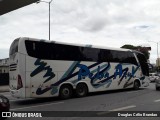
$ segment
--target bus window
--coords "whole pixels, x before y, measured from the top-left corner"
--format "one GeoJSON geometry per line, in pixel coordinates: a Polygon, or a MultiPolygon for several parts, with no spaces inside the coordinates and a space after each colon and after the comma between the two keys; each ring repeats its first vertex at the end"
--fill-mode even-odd
{"type": "Polygon", "coordinates": [[[143,75],[149,76],[149,67],[147,63],[147,61],[144,55],[139,53],[137,53],[137,57],[141,66],[142,71],[143,75]]]}

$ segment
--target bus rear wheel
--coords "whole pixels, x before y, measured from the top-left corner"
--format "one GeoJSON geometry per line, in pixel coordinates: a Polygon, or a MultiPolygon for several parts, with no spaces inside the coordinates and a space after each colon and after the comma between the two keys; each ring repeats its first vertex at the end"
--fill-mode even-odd
{"type": "Polygon", "coordinates": [[[86,84],[82,83],[79,83],[76,88],[76,96],[78,97],[82,97],[86,96],[88,92],[88,88],[86,84]]]}
{"type": "Polygon", "coordinates": [[[140,85],[139,81],[135,81],[134,84],[134,88],[133,86],[134,90],[138,90],[140,86],[140,85]]]}
{"type": "Polygon", "coordinates": [[[71,98],[72,94],[73,94],[73,90],[71,86],[69,85],[63,85],[60,89],[59,95],[61,99],[67,99],[71,98]]]}

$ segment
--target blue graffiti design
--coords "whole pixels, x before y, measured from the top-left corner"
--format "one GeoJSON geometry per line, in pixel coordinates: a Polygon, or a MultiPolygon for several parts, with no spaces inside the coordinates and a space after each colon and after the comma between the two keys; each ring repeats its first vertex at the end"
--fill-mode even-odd
{"type": "MultiPolygon", "coordinates": [[[[74,80],[71,82],[74,84],[79,81],[78,78],[74,80]]],[[[93,70],[90,72],[93,74],[97,72],[97,68],[93,70]]],[[[102,69],[106,67],[108,65],[106,64],[103,65],[99,68],[102,69]]],[[[83,79],[83,76],[79,77],[81,78],[82,77],[83,79]]],[[[96,78],[95,80],[97,80],[96,78]]],[[[80,65],[79,66],[80,68],[80,65]]]]}
{"type": "Polygon", "coordinates": [[[74,83],[78,81],[86,78],[87,77],[91,79],[91,80],[90,82],[93,87],[97,88],[105,84],[111,84],[112,80],[111,82],[111,79],[109,83],[108,81],[100,84],[98,83],[99,84],[95,83],[98,79],[98,81],[109,76],[109,73],[107,72],[110,68],[110,66],[111,68],[110,63],[109,63],[101,66],[99,66],[94,70],[90,72],[90,69],[85,65],[81,64],[80,63],[77,67],[81,68],[79,69],[78,78],[78,79],[73,81],[74,83]],[[97,74],[94,74],[95,73],[97,74]]]}
{"type": "MultiPolygon", "coordinates": [[[[89,66],[88,66],[81,64],[80,65],[80,61],[76,61],[70,66],[66,72],[62,77],[60,80],[53,84],[51,84],[51,86],[47,88],[42,89],[42,85],[41,87],[40,85],[36,92],[37,95],[40,95],[52,89],[51,93],[54,94],[57,92],[57,86],[62,83],[78,75],[78,78],[73,82],[76,82],[80,80],[82,80],[86,77],[88,77],[92,80],[89,82],[93,85],[92,86],[96,88],[102,86],[102,85],[106,85],[106,88],[110,86],[112,82],[112,78],[113,80],[116,79],[118,76],[120,79],[118,84],[119,86],[121,82],[124,78],[129,77],[128,81],[133,77],[138,68],[138,66],[135,70],[133,66],[132,69],[132,73],[130,73],[128,72],[129,68],[127,67],[123,69],[122,68],[122,64],[118,64],[115,68],[115,70],[114,74],[110,76],[108,72],[108,71],[110,68],[111,67],[109,61],[108,64],[102,65],[104,66],[99,66],[102,62],[95,63],[89,66]],[[80,68],[79,71],[74,73],[74,72],[77,66],[78,67],[80,68]],[[98,67],[94,70],[90,72],[90,69],[96,67],[96,66],[98,67]],[[98,81],[99,82],[95,83],[97,79],[98,81]]],[[[41,62],[41,67],[45,68],[49,69],[46,67],[45,66],[47,65],[43,62],[41,62]]],[[[33,72],[33,74],[38,74],[37,72],[33,72]]],[[[38,70],[36,71],[41,71],[40,67],[38,70]]],[[[126,82],[126,85],[128,85],[132,83],[127,84],[126,82]]]]}
{"type": "Polygon", "coordinates": [[[52,71],[52,67],[51,69],[50,66],[45,66],[48,64],[46,63],[45,62],[40,60],[41,59],[38,59],[36,60],[34,65],[37,66],[39,66],[29,75],[32,77],[36,75],[44,70],[46,70],[46,72],[44,76],[42,77],[44,78],[49,77],[43,82],[45,83],[49,81],[50,80],[55,77],[55,75],[52,71]]]}
{"type": "Polygon", "coordinates": [[[114,79],[112,80],[116,79],[117,75],[121,76],[120,80],[119,81],[118,85],[120,85],[120,84],[126,75],[128,71],[128,68],[124,68],[124,70],[123,68],[121,72],[117,72],[119,71],[117,69],[116,71],[113,75],[109,76],[105,79],[99,82],[99,83],[103,83],[109,80],[114,79]]]}
{"type": "Polygon", "coordinates": [[[81,61],[76,61],[72,63],[72,64],[65,73],[62,77],[61,79],[63,79],[72,74],[75,70],[77,66],[80,62],[81,61]]]}
{"type": "MultiPolygon", "coordinates": [[[[118,83],[118,85],[120,85],[123,79],[127,77],[127,75],[129,68],[124,68],[120,74],[118,75],[122,77],[121,78],[118,83]]],[[[115,75],[114,76],[116,79],[115,75]]],[[[117,73],[116,72],[116,74],[117,74],[117,73]]]]}
{"type": "Polygon", "coordinates": [[[85,65],[79,64],[78,66],[80,69],[78,75],[78,80],[85,79],[85,77],[87,77],[91,79],[91,82],[92,86],[96,88],[101,86],[107,83],[109,83],[108,86],[110,86],[112,82],[112,78],[113,80],[116,79],[118,76],[120,79],[118,83],[119,86],[124,78],[128,78],[129,77],[128,81],[133,77],[134,79],[135,75],[134,77],[136,71],[138,70],[138,66],[135,70],[134,66],[132,66],[132,71],[130,74],[129,69],[128,67],[127,67],[123,69],[122,66],[122,64],[118,64],[115,68],[115,70],[114,74],[110,76],[108,72],[108,70],[110,67],[110,63],[108,63],[108,65],[103,69],[102,68],[103,67],[98,66],[97,70],[96,68],[97,72],[96,70],[97,73],[94,76],[93,72],[90,72],[90,69],[85,65]],[[97,83],[94,82],[98,79],[99,82],[97,83]],[[99,70],[101,69],[103,70],[99,70]],[[102,79],[104,80],[101,80],[102,79]],[[107,82],[108,81],[110,82],[107,82]]]}
{"type": "Polygon", "coordinates": [[[101,80],[103,78],[107,78],[109,75],[109,73],[107,72],[110,67],[110,63],[108,63],[108,64],[104,69],[103,68],[101,72],[99,67],[98,66],[97,73],[91,78],[91,82],[92,86],[97,87],[95,86],[100,87],[101,86],[100,83],[104,83],[107,81],[102,81],[104,80],[97,82],[99,83],[94,83],[95,81],[95,79],[100,79],[101,80]]]}
{"type": "Polygon", "coordinates": [[[92,86],[96,87],[101,85],[100,84],[106,83],[107,81],[113,79],[111,78],[116,79],[117,76],[119,75],[120,78],[121,76],[120,83],[126,75],[127,71],[128,73],[128,68],[122,69],[122,65],[120,64],[117,65],[115,73],[111,76],[110,77],[108,72],[107,72],[110,67],[110,63],[108,63],[108,64],[105,68],[100,71],[100,66],[98,66],[97,71],[97,73],[95,75],[91,72],[90,71],[86,65],[79,64],[78,66],[80,69],[78,75],[78,80],[85,79],[85,77],[89,77],[91,80],[91,81],[92,86]],[[96,79],[101,80],[101,81],[97,82],[99,83],[94,83],[96,79]],[[107,79],[102,80],[100,79],[102,79],[105,78],[107,79]]]}
{"type": "MultiPolygon", "coordinates": [[[[98,77],[94,79],[93,79],[92,83],[91,83],[94,88],[97,88],[102,86],[106,84],[107,84],[108,87],[111,85],[112,81],[113,80],[109,80],[105,82],[103,82],[103,84],[99,82],[99,78],[98,80],[99,77],[98,77]],[[94,86],[94,85],[97,80],[98,82],[99,85],[98,85],[94,86]],[[99,84],[99,83],[100,83],[101,84],[99,84]]],[[[102,79],[103,77],[106,78],[110,75],[109,74],[108,71],[111,67],[109,62],[108,64],[106,64],[101,67],[100,68],[101,69],[105,68],[104,72],[103,69],[101,74],[100,72],[101,76],[100,78],[102,79]]],[[[94,70],[94,72],[100,71],[98,70],[99,68],[99,66],[98,69],[94,70]]],[[[97,73],[97,75],[98,75],[98,74],[97,73]]]]}
{"type": "MultiPolygon", "coordinates": [[[[76,72],[74,73],[69,75],[64,78],[63,78],[55,83],[53,84],[51,84],[51,86],[47,88],[43,89],[42,88],[40,85],[36,92],[37,95],[40,95],[50,90],[55,86],[57,86],[62,83],[70,79],[71,78],[72,78],[78,75],[78,72],[76,72]]],[[[95,63],[87,67],[90,69],[102,63],[103,62],[97,62],[99,63],[95,63]]],[[[73,72],[74,72],[74,71],[73,70],[73,72]]]]}
{"type": "Polygon", "coordinates": [[[130,76],[124,85],[123,88],[125,88],[131,85],[133,85],[133,82],[129,83],[129,81],[130,81],[132,77],[136,77],[134,76],[137,71],[138,70],[140,66],[137,66],[135,70],[133,66],[132,67],[132,76],[130,76]]]}
{"type": "Polygon", "coordinates": [[[104,75],[105,70],[106,72],[107,70],[110,66],[110,63],[108,63],[108,65],[101,71],[100,72],[101,67],[99,65],[98,68],[95,70],[97,70],[95,76],[92,71],[91,73],[90,71],[86,65],[80,64],[76,67],[79,67],[80,68],[78,74],[78,80],[85,79],[85,77],[89,77],[91,80],[91,82],[96,79],[100,79],[100,80],[104,77],[105,77],[107,73],[105,74],[104,75]]]}
{"type": "MultiPolygon", "coordinates": [[[[66,77],[71,75],[75,70],[77,66],[78,63],[79,65],[80,61],[76,61],[72,63],[72,64],[65,73],[62,77],[61,79],[67,78],[66,77]]],[[[53,85],[51,93],[52,95],[56,93],[57,91],[58,93],[58,87],[54,86],[53,85]]]]}

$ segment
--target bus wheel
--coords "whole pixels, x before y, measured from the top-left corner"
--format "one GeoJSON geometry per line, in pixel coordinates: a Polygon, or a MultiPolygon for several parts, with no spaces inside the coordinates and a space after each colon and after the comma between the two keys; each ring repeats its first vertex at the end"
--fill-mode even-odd
{"type": "Polygon", "coordinates": [[[134,88],[133,86],[134,90],[138,90],[140,86],[140,85],[139,81],[135,81],[134,84],[134,88]]]}
{"type": "Polygon", "coordinates": [[[86,84],[82,83],[79,83],[76,88],[76,93],[77,97],[82,97],[86,96],[88,92],[88,88],[86,84]]]}
{"type": "Polygon", "coordinates": [[[73,90],[71,86],[72,85],[62,85],[60,89],[59,95],[61,99],[67,99],[71,97],[73,93],[73,91],[71,90],[73,90]]]}

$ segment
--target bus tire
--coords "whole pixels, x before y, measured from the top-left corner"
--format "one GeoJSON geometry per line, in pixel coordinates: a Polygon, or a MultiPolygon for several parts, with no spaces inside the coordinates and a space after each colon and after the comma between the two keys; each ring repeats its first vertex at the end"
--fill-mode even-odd
{"type": "Polygon", "coordinates": [[[133,86],[134,90],[138,90],[140,86],[140,83],[137,79],[134,83],[134,88],[133,86]]]}
{"type": "Polygon", "coordinates": [[[86,84],[84,83],[79,83],[76,87],[76,96],[78,97],[82,97],[86,96],[88,92],[88,88],[86,84]]]}
{"type": "Polygon", "coordinates": [[[73,93],[73,89],[71,85],[62,85],[60,89],[59,96],[61,99],[67,99],[71,98],[71,97],[73,93]]]}

